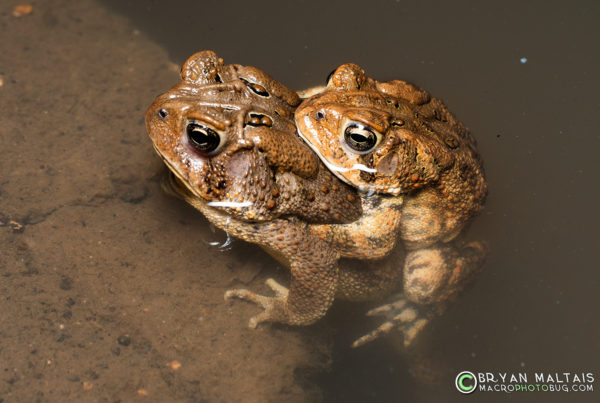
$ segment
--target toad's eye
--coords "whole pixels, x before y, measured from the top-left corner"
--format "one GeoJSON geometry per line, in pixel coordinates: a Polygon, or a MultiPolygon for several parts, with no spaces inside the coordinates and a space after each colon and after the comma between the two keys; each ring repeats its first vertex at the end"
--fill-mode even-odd
{"type": "Polygon", "coordinates": [[[244,79],[241,79],[248,88],[256,94],[263,97],[269,97],[270,95],[268,91],[267,91],[265,87],[259,84],[252,83],[244,79]]]}
{"type": "Polygon", "coordinates": [[[206,126],[196,122],[189,122],[186,128],[186,132],[192,146],[198,151],[202,153],[210,153],[216,150],[219,146],[221,142],[220,135],[214,130],[206,126]]]}
{"type": "Polygon", "coordinates": [[[344,141],[351,149],[359,153],[365,153],[370,151],[374,148],[378,141],[378,137],[375,131],[371,127],[358,123],[349,123],[344,132],[344,141]]]}

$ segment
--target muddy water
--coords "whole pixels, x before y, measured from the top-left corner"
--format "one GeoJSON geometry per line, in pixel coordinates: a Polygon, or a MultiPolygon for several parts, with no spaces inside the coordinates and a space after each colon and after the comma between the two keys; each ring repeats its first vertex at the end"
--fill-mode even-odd
{"type": "MultiPolygon", "coordinates": [[[[32,2],[33,13],[19,18],[12,16],[13,1],[1,5],[0,102],[3,113],[0,128],[0,271],[0,401],[26,401],[236,401],[419,402],[464,400],[453,384],[460,371],[526,374],[588,372],[600,377],[599,273],[594,252],[598,247],[598,180],[600,55],[596,50],[600,7],[592,1],[569,6],[556,2],[503,2],[495,6],[471,2],[429,4],[416,2],[297,2],[275,6],[273,2],[178,1],[62,2],[32,2]],[[339,302],[319,324],[301,329],[273,325],[249,331],[245,322],[257,309],[244,303],[223,303],[223,290],[239,284],[264,292],[263,280],[271,276],[285,281],[287,272],[260,250],[237,241],[225,252],[208,244],[222,239],[197,212],[160,191],[161,162],[155,157],[143,125],[143,113],[154,97],[178,80],[174,66],[199,49],[213,49],[227,61],[258,66],[291,87],[299,89],[321,83],[334,67],[349,60],[359,64],[375,79],[401,78],[419,84],[447,102],[451,110],[472,129],[484,159],[491,192],[485,210],[470,228],[470,237],[487,240],[493,249],[481,277],[456,306],[432,324],[413,351],[402,350],[393,336],[352,351],[350,342],[378,322],[362,318],[367,306],[339,302]]],[[[598,380],[592,392],[477,392],[468,397],[477,401],[598,401],[598,380]]]]}

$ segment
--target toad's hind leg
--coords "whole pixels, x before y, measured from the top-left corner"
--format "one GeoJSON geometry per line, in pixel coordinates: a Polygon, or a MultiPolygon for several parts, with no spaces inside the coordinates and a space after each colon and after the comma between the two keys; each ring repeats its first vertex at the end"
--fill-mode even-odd
{"type": "Polygon", "coordinates": [[[459,248],[452,244],[440,244],[427,248],[411,251],[407,255],[403,272],[403,291],[408,301],[421,305],[431,306],[441,312],[445,309],[448,303],[456,299],[465,288],[470,285],[479,273],[487,253],[487,245],[482,242],[471,242],[459,248]]]}
{"type": "Polygon", "coordinates": [[[460,248],[447,244],[440,244],[436,246],[408,252],[404,265],[403,282],[403,293],[392,298],[393,302],[376,308],[366,313],[371,316],[383,316],[387,320],[376,329],[355,341],[353,346],[357,347],[390,332],[394,329],[398,329],[403,333],[405,346],[411,345],[415,338],[429,322],[434,315],[442,313],[446,308],[474,279],[480,271],[487,254],[487,246],[482,242],[472,242],[460,248]]]}
{"type": "Polygon", "coordinates": [[[397,263],[403,261],[405,251],[399,244],[389,255],[383,258],[372,260],[342,259],[339,264],[338,286],[336,296],[340,298],[355,301],[365,301],[369,300],[382,299],[387,296],[393,291],[397,290],[400,285],[402,273],[401,266],[397,263]]]}

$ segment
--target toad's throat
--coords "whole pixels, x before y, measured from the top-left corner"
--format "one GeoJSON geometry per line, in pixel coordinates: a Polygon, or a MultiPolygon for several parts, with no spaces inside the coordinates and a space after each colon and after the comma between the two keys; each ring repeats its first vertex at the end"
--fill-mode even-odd
{"type": "Polygon", "coordinates": [[[250,201],[244,201],[240,202],[236,201],[206,201],[204,197],[193,187],[181,172],[162,154],[160,152],[155,146],[155,150],[169,169],[172,174],[169,181],[170,191],[187,200],[191,198],[196,199],[196,203],[201,203],[209,207],[228,208],[234,208],[234,209],[252,206],[254,203],[250,201]]]}

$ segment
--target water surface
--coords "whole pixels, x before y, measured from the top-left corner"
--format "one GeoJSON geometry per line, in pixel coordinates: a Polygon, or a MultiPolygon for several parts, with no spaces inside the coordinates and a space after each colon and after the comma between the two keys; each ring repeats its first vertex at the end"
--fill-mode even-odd
{"type": "MultiPolygon", "coordinates": [[[[453,379],[462,370],[488,372],[591,372],[599,378],[600,340],[597,257],[599,217],[597,206],[600,93],[599,6],[590,0],[568,5],[561,2],[444,3],[381,1],[368,3],[348,1],[283,3],[222,1],[61,1],[49,5],[33,3],[33,14],[19,18],[12,16],[12,4],[0,6],[3,38],[0,56],[0,103],[4,112],[0,141],[2,249],[0,360],[4,368],[0,396],[6,401],[131,400],[142,394],[161,401],[318,401],[337,402],[462,401],[453,379]],[[225,253],[206,244],[219,239],[199,213],[161,192],[158,177],[163,169],[144,132],[143,113],[154,97],[178,81],[174,66],[201,49],[213,49],[229,63],[255,65],[296,90],[322,83],[331,70],[343,62],[359,63],[376,80],[401,79],[418,84],[440,98],[473,131],[485,163],[490,192],[484,213],[473,222],[469,237],[488,240],[493,250],[477,283],[422,336],[423,352],[412,354],[399,348],[392,337],[352,351],[350,342],[378,322],[362,319],[367,306],[339,302],[319,324],[301,329],[273,325],[249,332],[245,322],[257,309],[251,305],[223,303],[223,290],[240,283],[264,292],[263,279],[274,276],[284,281],[288,273],[262,251],[238,241],[225,253]],[[177,372],[166,363],[181,362],[177,372]]],[[[589,393],[484,393],[472,399],[491,401],[598,401],[597,391],[589,393]]]]}

